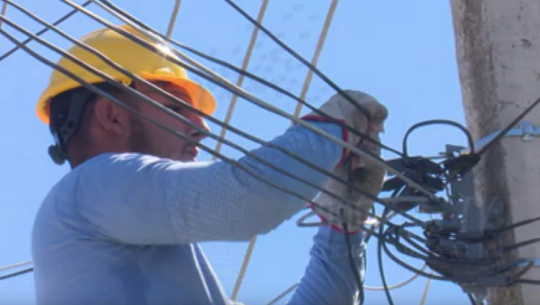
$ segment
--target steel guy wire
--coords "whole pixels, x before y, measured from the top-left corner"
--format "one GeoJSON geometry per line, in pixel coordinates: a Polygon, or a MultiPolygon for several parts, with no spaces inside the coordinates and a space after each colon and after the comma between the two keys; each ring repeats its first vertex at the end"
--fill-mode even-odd
{"type": "Polygon", "coordinates": [[[170,37],[172,34],[176,20],[179,10],[181,2],[181,0],[175,0],[175,3],[173,9],[171,13],[171,17],[169,19],[169,23],[167,27],[167,31],[165,35],[165,36],[170,37]]]}
{"type": "MultiPolygon", "coordinates": [[[[7,9],[7,3],[4,3],[2,6],[0,13],[0,15],[5,16],[7,9]]],[[[0,28],[2,27],[2,23],[0,20],[0,28]]]]}
{"type": "Polygon", "coordinates": [[[13,269],[32,264],[32,261],[30,260],[26,261],[25,261],[9,265],[1,267],[0,268],[0,272],[2,272],[13,269]]]}
{"type": "MultiPolygon", "coordinates": [[[[246,70],[251,60],[252,55],[259,33],[258,29],[254,27],[251,34],[245,54],[243,59],[241,69],[246,70]]],[[[232,117],[238,99],[238,95],[233,94],[230,100],[223,122],[229,123],[232,117]]],[[[262,20],[265,15],[269,0],[262,0],[258,15],[256,20],[262,20]]],[[[244,79],[245,74],[238,74],[236,81],[236,86],[242,87],[244,79]]],[[[236,296],[238,289],[234,286],[231,298],[234,302],[236,300],[236,296]]],[[[220,132],[220,137],[225,137],[227,130],[226,128],[222,128],[220,132]]],[[[216,151],[220,151],[222,142],[217,142],[215,149],[216,151]]]]}
{"type": "MultiPolygon", "coordinates": [[[[185,50],[207,60],[215,63],[247,77],[272,89],[290,98],[307,107],[314,112],[329,119],[332,119],[327,114],[321,111],[316,107],[310,104],[302,98],[297,96],[289,91],[255,74],[249,72],[225,61],[199,51],[162,34],[145,24],[125,11],[106,0],[99,0],[105,5],[118,14],[127,19],[132,23],[142,28],[172,44],[173,45],[185,50]]],[[[384,144],[370,138],[365,134],[356,130],[348,125],[340,124],[343,127],[354,134],[370,142],[378,145],[382,148],[395,154],[403,157],[404,155],[397,150],[384,144]]],[[[124,18],[120,20],[127,23],[124,18]]]]}
{"type": "MultiPolygon", "coordinates": [[[[72,38],[68,35],[60,31],[54,27],[50,27],[56,31],[64,37],[77,44],[85,48],[90,51],[91,50],[99,57],[103,60],[120,71],[131,77],[136,79],[148,85],[161,92],[162,91],[169,97],[174,99],[180,102],[184,102],[177,98],[167,93],[159,88],[148,82],[130,73],[119,67],[101,54],[91,48],[76,40],[72,38]]],[[[38,37],[32,37],[36,40],[59,53],[66,55],[72,59],[75,62],[81,66],[80,60],[74,58],[65,52],[38,37]]],[[[5,20],[9,25],[21,31],[27,35],[33,35],[32,33],[26,30],[9,20],[5,20]]],[[[245,153],[250,152],[227,140],[223,139],[229,145],[245,153]]],[[[339,198],[339,197],[319,187],[308,183],[311,186],[329,194],[335,198],[339,198]]],[[[296,158],[301,162],[310,166],[316,169],[310,162],[306,162],[303,158],[296,158]]],[[[183,117],[181,117],[182,122],[189,124],[194,127],[193,124],[183,117]]],[[[354,209],[361,210],[367,214],[373,217],[378,217],[369,213],[360,208],[352,207],[354,209]]],[[[22,7],[13,3],[9,0],[2,0],[7,1],[16,8],[21,9],[22,7]]],[[[134,91],[133,89],[122,85],[122,88],[130,92],[134,91]]],[[[208,134],[199,128],[197,129],[202,132],[203,132],[213,138],[216,138],[216,136],[212,134],[208,134]]],[[[307,183],[303,179],[292,176],[296,179],[304,183],[307,183]]],[[[38,17],[34,16],[37,21],[41,22],[46,23],[38,17]]],[[[268,145],[268,146],[276,149],[279,147],[275,146],[268,145]]],[[[416,221],[414,217],[407,215],[414,221],[416,221]]],[[[289,153],[293,158],[296,155],[289,153]]],[[[97,73],[101,77],[103,77],[102,74],[97,73]]],[[[328,171],[324,171],[325,174],[329,173],[328,171]]],[[[85,69],[89,69],[86,64],[85,69]]],[[[141,95],[137,91],[137,96],[141,95]]],[[[264,140],[261,144],[265,145],[264,140]]],[[[109,78],[109,81],[115,81],[113,80],[109,78]]],[[[148,103],[148,100],[144,101],[148,103]]],[[[374,200],[378,200],[376,197],[374,200]]]]}

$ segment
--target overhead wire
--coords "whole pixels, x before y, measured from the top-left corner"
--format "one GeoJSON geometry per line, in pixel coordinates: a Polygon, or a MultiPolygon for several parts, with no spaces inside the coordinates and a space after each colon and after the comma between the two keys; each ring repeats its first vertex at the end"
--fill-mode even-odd
{"type": "Polygon", "coordinates": [[[477,154],[482,155],[488,151],[492,146],[496,144],[517,124],[536,107],[540,104],[540,96],[518,115],[498,133],[492,140],[482,147],[480,149],[477,154]]]}
{"type": "MultiPolygon", "coordinates": [[[[0,13],[0,15],[5,16],[7,9],[7,3],[4,3],[2,6],[0,13]]],[[[0,23],[0,27],[1,29],[3,23],[1,20],[0,23]]]]}
{"type": "Polygon", "coordinates": [[[11,278],[28,273],[33,271],[33,267],[26,268],[19,270],[18,269],[25,266],[33,264],[31,260],[26,260],[28,261],[25,261],[9,265],[1,267],[0,268],[0,273],[4,273],[5,271],[12,271],[7,274],[0,275],[0,280],[3,280],[11,278]],[[13,271],[11,270],[16,270],[18,271],[13,271]]]}
{"type": "Polygon", "coordinates": [[[13,269],[28,265],[32,264],[32,261],[30,260],[26,260],[28,261],[25,261],[9,265],[1,267],[0,268],[0,272],[2,272],[13,269]]]}
{"type": "MultiPolygon", "coordinates": [[[[252,55],[258,36],[259,30],[257,27],[253,27],[251,35],[248,44],[244,57],[242,61],[241,70],[246,71],[250,62],[252,55]]],[[[228,124],[231,119],[238,99],[238,95],[233,94],[229,103],[223,122],[228,124]]],[[[268,4],[268,0],[262,0],[257,17],[257,22],[262,22],[265,15],[268,4]]],[[[238,87],[242,87],[245,75],[246,74],[239,73],[236,80],[236,84],[238,87]]],[[[223,127],[221,128],[219,136],[223,138],[225,136],[227,129],[223,127]]],[[[215,151],[220,151],[222,142],[217,142],[215,147],[215,151]]],[[[211,158],[214,160],[216,158],[211,158]]]]}
{"type": "Polygon", "coordinates": [[[174,6],[171,12],[171,16],[168,23],[167,30],[165,35],[166,37],[170,37],[171,36],[174,29],[174,27],[176,23],[176,19],[180,8],[181,2],[181,0],[175,0],[174,6]]]}
{"type": "MultiPolygon", "coordinates": [[[[429,279],[426,279],[423,290],[421,296],[421,298],[418,305],[424,305],[426,301],[428,292],[429,290],[432,279],[428,278],[429,279]]],[[[431,274],[433,272],[432,270],[431,274]]]]}
{"type": "Polygon", "coordinates": [[[3,280],[11,278],[25,274],[29,273],[33,271],[33,268],[27,268],[22,270],[10,273],[9,274],[0,276],[0,281],[3,280]]]}

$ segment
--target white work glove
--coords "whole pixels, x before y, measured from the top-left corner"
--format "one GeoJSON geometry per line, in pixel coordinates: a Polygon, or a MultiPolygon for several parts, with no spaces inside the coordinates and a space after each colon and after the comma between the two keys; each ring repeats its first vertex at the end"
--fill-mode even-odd
{"type": "MultiPolygon", "coordinates": [[[[354,170],[359,172],[361,177],[354,177],[353,183],[358,191],[330,177],[323,188],[339,198],[336,198],[322,191],[314,201],[317,206],[310,206],[313,210],[322,220],[333,228],[340,231],[344,230],[343,222],[345,222],[349,233],[354,233],[360,230],[365,223],[369,211],[374,203],[365,193],[375,197],[380,193],[386,174],[385,168],[378,162],[357,155],[349,154],[348,150],[344,150],[345,158],[341,160],[334,171],[334,175],[345,181],[349,181],[350,172],[354,170]],[[323,207],[326,211],[317,207],[323,207]]],[[[347,100],[338,94],[331,97],[320,109],[330,116],[343,122],[358,131],[367,135],[376,142],[363,139],[348,131],[343,140],[379,158],[381,154],[381,147],[375,143],[380,142],[380,134],[384,129],[384,123],[388,116],[388,109],[372,97],[362,92],[347,90],[346,92],[360,105],[368,111],[370,120],[347,100]]],[[[314,114],[310,114],[303,118],[315,120],[324,121],[324,118],[314,114]]]]}
{"type": "MultiPolygon", "coordinates": [[[[365,224],[373,204],[372,197],[377,197],[381,190],[386,174],[386,169],[377,162],[368,161],[361,157],[350,155],[351,159],[346,162],[335,169],[334,175],[342,179],[342,181],[348,182],[351,174],[353,179],[351,183],[357,188],[355,189],[331,177],[322,188],[335,196],[322,192],[312,201],[318,206],[310,206],[324,223],[339,231],[345,231],[344,222],[348,233],[355,233],[362,229],[365,224]],[[354,169],[357,173],[351,173],[354,169]]],[[[380,155],[380,148],[375,144],[368,142],[359,146],[360,149],[370,152],[375,155],[380,155]]],[[[379,137],[371,133],[372,138],[378,141],[379,137]]]]}

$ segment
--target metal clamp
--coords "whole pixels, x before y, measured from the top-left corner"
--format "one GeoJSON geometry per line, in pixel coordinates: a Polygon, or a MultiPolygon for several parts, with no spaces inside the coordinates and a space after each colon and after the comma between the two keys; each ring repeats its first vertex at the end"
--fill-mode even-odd
{"type": "MultiPolygon", "coordinates": [[[[526,122],[520,122],[516,127],[509,130],[505,135],[506,136],[521,137],[523,141],[529,141],[533,140],[535,136],[540,138],[540,127],[531,124],[526,122]]],[[[474,143],[474,149],[477,150],[489,143],[500,134],[503,130],[498,130],[481,139],[474,143]]],[[[466,148],[461,152],[465,154],[469,153],[469,149],[466,148]]]]}

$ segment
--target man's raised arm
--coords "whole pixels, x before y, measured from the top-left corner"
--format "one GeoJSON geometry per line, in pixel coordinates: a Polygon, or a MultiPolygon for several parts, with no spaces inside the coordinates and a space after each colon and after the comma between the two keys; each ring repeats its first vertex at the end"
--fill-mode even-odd
{"type": "MultiPolygon", "coordinates": [[[[319,189],[279,172],[250,156],[241,157],[237,163],[240,167],[223,161],[211,162],[185,163],[135,154],[105,154],[88,161],[74,170],[72,174],[79,175],[75,203],[78,214],[91,230],[116,241],[129,244],[174,244],[207,241],[245,241],[256,235],[266,233],[294,215],[306,205],[306,200],[316,197],[319,189]],[[292,195],[279,189],[290,190],[298,195],[292,195]],[[244,169],[265,180],[258,179],[244,169]]],[[[290,128],[282,135],[271,141],[272,146],[278,146],[320,168],[331,171],[340,163],[348,152],[332,141],[300,125],[290,128]]],[[[303,179],[313,185],[320,187],[328,180],[328,176],[279,150],[264,145],[251,152],[265,162],[303,179]]],[[[329,116],[350,126],[360,132],[367,132],[371,122],[361,110],[339,95],[335,95],[320,107],[329,116]]],[[[325,118],[315,115],[307,115],[303,120],[355,146],[361,138],[341,128],[338,124],[325,122],[325,118]]],[[[358,104],[369,111],[371,117],[386,115],[386,108],[371,97],[358,91],[349,91],[358,104]]]]}
{"type": "MultiPolygon", "coordinates": [[[[104,154],[86,162],[73,171],[78,177],[75,204],[79,215],[94,231],[119,242],[131,244],[173,244],[209,241],[247,240],[256,235],[268,232],[305,207],[305,201],[273,187],[270,183],[310,199],[316,195],[318,190],[281,173],[247,155],[239,159],[237,164],[269,182],[261,181],[237,166],[223,161],[184,163],[137,154],[104,154]]],[[[342,149],[335,143],[301,126],[295,126],[270,142],[326,170],[332,170],[342,156],[342,149]]],[[[276,149],[261,147],[251,152],[261,159],[316,185],[321,185],[327,180],[327,176],[276,149]]],[[[337,124],[314,123],[315,125],[339,138],[343,132],[337,124]]]]}

